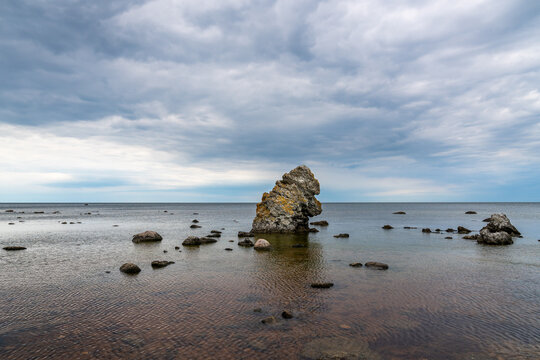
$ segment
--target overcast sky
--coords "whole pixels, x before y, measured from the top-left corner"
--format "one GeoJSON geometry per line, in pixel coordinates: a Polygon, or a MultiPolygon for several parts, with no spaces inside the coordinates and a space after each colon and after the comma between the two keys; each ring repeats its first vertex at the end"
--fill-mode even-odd
{"type": "Polygon", "coordinates": [[[257,201],[283,173],[300,164],[307,164],[321,181],[321,201],[540,201],[540,1],[521,0],[408,0],[352,1],[134,0],[2,0],[0,10],[0,202],[33,201],[257,201]]]}

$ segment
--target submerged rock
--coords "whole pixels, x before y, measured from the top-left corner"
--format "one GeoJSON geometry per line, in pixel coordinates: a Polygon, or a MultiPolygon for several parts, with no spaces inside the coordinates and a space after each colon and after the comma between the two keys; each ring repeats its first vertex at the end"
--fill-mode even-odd
{"type": "Polygon", "coordinates": [[[201,244],[205,244],[216,243],[217,241],[218,240],[213,237],[208,237],[209,236],[205,237],[201,237],[199,240],[201,244]]]}
{"type": "Polygon", "coordinates": [[[200,222],[196,219],[192,220],[192,223],[198,223],[200,222]]]}
{"type": "Polygon", "coordinates": [[[387,224],[388,225],[385,225],[381,228],[387,230],[389,230],[394,228],[392,226],[387,224]]]}
{"type": "Polygon", "coordinates": [[[489,222],[485,227],[480,230],[480,233],[477,239],[478,243],[489,245],[508,245],[513,244],[512,237],[517,236],[521,236],[521,234],[510,221],[505,214],[492,214],[489,222]]]}
{"type": "Polygon", "coordinates": [[[153,231],[145,231],[145,232],[134,235],[132,240],[134,243],[147,242],[161,241],[163,239],[162,238],[157,232],[153,231]]]}
{"type": "Polygon", "coordinates": [[[398,212],[393,212],[393,214],[405,215],[407,213],[403,211],[396,211],[398,212]]]}
{"type": "Polygon", "coordinates": [[[264,324],[275,324],[277,321],[275,317],[273,316],[269,316],[271,317],[268,317],[260,321],[264,324]]]}
{"type": "Polygon", "coordinates": [[[248,239],[245,239],[238,242],[238,245],[244,247],[253,247],[254,245],[253,241],[252,241],[248,239]]]}
{"type": "Polygon", "coordinates": [[[312,225],[321,226],[327,226],[329,225],[328,221],[324,220],[320,220],[322,221],[317,221],[309,223],[312,225]]]}
{"type": "Polygon", "coordinates": [[[173,261],[155,260],[157,261],[152,261],[151,265],[153,269],[154,268],[160,268],[165,267],[171,264],[175,264],[174,263],[173,261]]]}
{"type": "Polygon", "coordinates": [[[197,228],[201,228],[202,226],[194,224],[189,227],[193,229],[197,228]]]}
{"type": "Polygon", "coordinates": [[[466,211],[465,214],[477,214],[477,212],[475,211],[466,211]]]}
{"type": "Polygon", "coordinates": [[[239,238],[248,237],[254,237],[254,234],[252,232],[248,232],[240,231],[238,232],[238,236],[239,238]]]}
{"type": "Polygon", "coordinates": [[[7,246],[2,248],[5,250],[8,251],[14,251],[25,250],[28,248],[21,246],[7,246]]]}
{"type": "Polygon", "coordinates": [[[284,319],[290,319],[294,317],[292,313],[286,310],[284,310],[281,315],[284,319]]]}
{"type": "Polygon", "coordinates": [[[322,211],[321,203],[314,197],[320,193],[320,186],[318,181],[307,166],[302,165],[283,175],[282,180],[278,180],[270,193],[264,193],[261,202],[257,204],[256,216],[253,221],[252,228],[252,232],[257,233],[284,233],[307,232],[309,229],[308,222],[309,218],[320,214],[322,211]]]}
{"type": "Polygon", "coordinates": [[[208,235],[205,237],[214,238],[219,238],[221,237],[221,233],[212,233],[208,235]]]}
{"type": "Polygon", "coordinates": [[[449,228],[445,230],[446,232],[451,233],[455,232],[455,229],[451,228],[449,228]]]}
{"type": "Polygon", "coordinates": [[[271,244],[265,239],[261,239],[263,238],[259,239],[255,242],[254,247],[255,250],[271,250],[272,248],[271,244]]]}
{"type": "Polygon", "coordinates": [[[383,263],[377,262],[368,262],[364,264],[366,267],[371,268],[382,270],[386,270],[390,267],[388,265],[383,263]]]}
{"type": "Polygon", "coordinates": [[[196,246],[201,245],[201,241],[199,237],[193,236],[188,236],[182,243],[183,246],[196,246]]]}
{"type": "Polygon", "coordinates": [[[312,283],[311,286],[313,288],[329,288],[333,286],[334,284],[330,282],[321,282],[317,283],[312,283]]]}
{"type": "Polygon", "coordinates": [[[359,262],[354,262],[356,263],[350,263],[349,266],[354,267],[362,267],[363,265],[363,264],[359,262]]]}
{"type": "Polygon", "coordinates": [[[125,263],[120,267],[120,271],[129,274],[136,274],[140,272],[141,270],[136,264],[130,263],[125,263]]]}
{"type": "Polygon", "coordinates": [[[431,233],[432,232],[430,228],[423,228],[422,231],[424,233],[431,233]]]}
{"type": "Polygon", "coordinates": [[[333,237],[338,238],[349,238],[349,234],[347,233],[339,233],[341,234],[333,235],[333,237]]]}
{"type": "Polygon", "coordinates": [[[460,226],[458,226],[457,229],[458,234],[467,234],[471,232],[472,231],[464,227],[460,226]]]}
{"type": "Polygon", "coordinates": [[[472,235],[466,235],[462,237],[462,239],[469,240],[477,240],[479,236],[479,234],[476,234],[472,235]]]}

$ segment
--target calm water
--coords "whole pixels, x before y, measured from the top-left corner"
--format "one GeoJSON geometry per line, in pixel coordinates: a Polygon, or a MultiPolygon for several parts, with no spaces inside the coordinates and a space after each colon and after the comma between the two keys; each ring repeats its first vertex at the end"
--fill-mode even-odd
{"type": "Polygon", "coordinates": [[[23,245],[29,249],[17,252],[0,251],[0,359],[132,358],[137,359],[306,359],[347,352],[352,358],[373,359],[539,359],[540,353],[540,203],[386,204],[324,204],[321,219],[329,220],[330,226],[305,236],[265,236],[275,248],[272,252],[259,253],[250,248],[237,247],[237,231],[248,231],[255,211],[255,204],[50,204],[0,204],[0,246],[23,245]],[[481,220],[495,212],[505,212],[524,237],[507,247],[486,247],[452,234],[422,234],[421,227],[444,229],[461,225],[477,231],[484,225],[481,220]],[[207,235],[211,229],[225,229],[218,243],[185,249],[180,244],[187,235],[207,235]],[[152,229],[163,235],[163,241],[155,244],[132,244],[132,234],[152,229]],[[382,261],[391,266],[387,272],[347,266],[351,262],[382,261]],[[296,316],[273,325],[263,325],[260,320],[271,315],[279,316],[285,308],[296,316]],[[137,276],[124,275],[117,270],[123,262],[134,262],[143,269],[137,276]],[[177,262],[165,268],[152,270],[150,261],[163,259],[177,262]],[[330,289],[311,289],[312,281],[332,281],[336,285],[330,289]],[[199,219],[202,229],[188,229],[193,218],[199,219]],[[351,233],[349,239],[336,239],[331,235],[343,232],[351,233]],[[396,229],[385,231],[380,228],[389,223],[396,229]],[[479,215],[464,215],[466,210],[476,210],[479,215]],[[291,248],[296,243],[306,244],[307,248],[291,248]],[[402,226],[418,226],[417,230],[405,230],[402,226]],[[392,215],[402,209],[407,215],[392,215]]]}

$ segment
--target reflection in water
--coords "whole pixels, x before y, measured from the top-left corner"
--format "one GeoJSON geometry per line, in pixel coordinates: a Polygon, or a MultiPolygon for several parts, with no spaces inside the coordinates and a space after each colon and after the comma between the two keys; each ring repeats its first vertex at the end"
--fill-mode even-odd
{"type": "Polygon", "coordinates": [[[449,241],[436,234],[424,235],[419,231],[401,230],[403,225],[449,227],[460,224],[471,228],[492,210],[489,204],[401,204],[398,210],[391,204],[355,204],[325,205],[325,217],[331,224],[317,233],[294,235],[262,235],[275,247],[270,253],[237,246],[237,231],[249,228],[254,210],[252,205],[217,204],[91,205],[88,209],[71,205],[52,205],[48,208],[18,205],[26,214],[0,214],[0,245],[20,244],[28,247],[23,253],[0,252],[0,359],[142,358],[237,359],[313,358],[345,352],[353,358],[409,359],[414,358],[441,359],[534,359],[540,352],[540,331],[538,326],[539,250],[536,240],[527,238],[528,233],[538,233],[538,219],[526,217],[539,212],[537,207],[514,210],[510,217],[525,236],[510,247],[490,248],[457,239],[449,241]],[[211,228],[226,228],[218,243],[195,247],[182,247],[181,242],[188,235],[204,236],[211,228]],[[132,244],[130,235],[147,230],[157,230],[165,239],[154,244],[132,244]],[[391,265],[388,271],[348,267],[349,262],[383,261],[391,265]],[[268,316],[279,316],[285,308],[294,314],[293,320],[280,319],[276,325],[263,325],[260,320],[268,316]],[[137,263],[143,271],[136,276],[126,276],[117,270],[126,261],[137,263]],[[332,289],[312,289],[309,285],[315,281],[330,281],[336,284],[332,289]],[[151,269],[152,260],[169,260],[176,263],[162,269],[151,269]],[[193,212],[198,212],[203,229],[189,230],[193,212]],[[24,216],[25,224],[7,227],[9,216],[24,216]],[[461,207],[478,210],[478,218],[464,217],[461,207]],[[81,225],[59,225],[58,220],[81,220],[81,225]],[[332,234],[349,231],[350,239],[334,239],[332,234]],[[408,216],[397,219],[390,213],[404,209],[408,216]],[[395,230],[383,232],[379,227],[387,223],[395,225],[395,230]],[[34,210],[46,210],[44,215],[33,214],[34,210]],[[101,214],[81,216],[84,211],[101,214]],[[292,248],[296,243],[307,247],[292,248]]]}

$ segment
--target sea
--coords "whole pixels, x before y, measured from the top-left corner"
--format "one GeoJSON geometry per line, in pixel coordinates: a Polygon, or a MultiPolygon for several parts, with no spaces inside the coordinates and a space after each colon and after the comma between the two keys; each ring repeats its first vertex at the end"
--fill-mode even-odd
{"type": "Polygon", "coordinates": [[[320,232],[291,235],[256,235],[269,241],[274,249],[265,253],[238,246],[237,231],[249,231],[255,212],[254,203],[165,203],[13,204],[1,203],[0,208],[0,248],[15,245],[27,247],[22,251],[0,251],[0,359],[478,359],[540,359],[540,203],[323,203],[323,213],[310,221],[328,220],[329,226],[315,226],[320,232]],[[524,236],[508,246],[487,246],[443,230],[463,226],[476,233],[485,225],[484,218],[503,212],[524,236]],[[181,246],[187,235],[205,236],[212,230],[223,231],[217,243],[191,247],[181,246]],[[149,230],[156,231],[164,238],[158,243],[133,244],[132,235],[149,230]],[[389,264],[388,270],[348,266],[352,263],[373,261],[389,264]],[[118,270],[126,262],[136,263],[142,270],[138,275],[127,275],[118,270]],[[153,269],[150,263],[156,259],[175,262],[165,268],[153,269]],[[335,286],[325,289],[311,288],[313,282],[331,282],[335,286]],[[421,228],[442,229],[442,233],[423,233],[421,228]],[[274,324],[264,324],[261,320],[274,316],[274,324]],[[282,311],[291,312],[293,319],[282,318],[282,311]],[[349,233],[349,238],[334,238],[338,233],[349,233]],[[201,228],[189,228],[195,218],[201,228]],[[386,224],[393,226],[391,230],[381,229],[386,224]],[[404,215],[392,214],[404,210],[404,215]]]}

